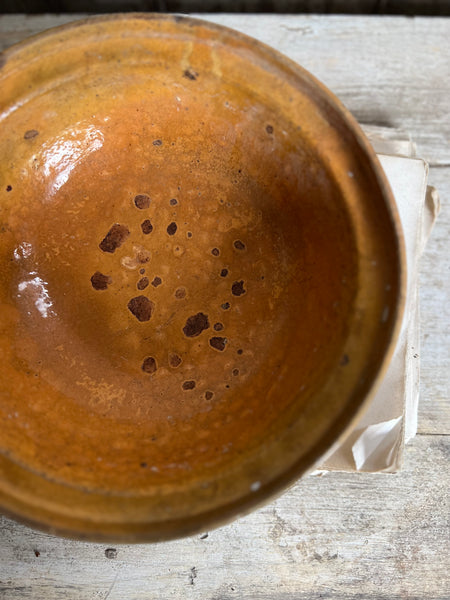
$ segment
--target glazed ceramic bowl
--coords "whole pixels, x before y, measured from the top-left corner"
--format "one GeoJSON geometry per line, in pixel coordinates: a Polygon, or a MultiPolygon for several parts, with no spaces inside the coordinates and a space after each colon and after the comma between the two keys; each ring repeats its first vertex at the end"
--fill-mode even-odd
{"type": "Polygon", "coordinates": [[[94,18],[43,33],[4,52],[0,74],[0,263],[1,267],[0,408],[0,510],[35,527],[78,538],[123,541],[155,541],[189,534],[227,522],[278,493],[312,467],[355,421],[389,360],[399,322],[403,293],[403,252],[397,214],[384,174],[361,130],[335,97],[302,68],[261,43],[230,30],[190,18],[140,14],[94,18]]]}

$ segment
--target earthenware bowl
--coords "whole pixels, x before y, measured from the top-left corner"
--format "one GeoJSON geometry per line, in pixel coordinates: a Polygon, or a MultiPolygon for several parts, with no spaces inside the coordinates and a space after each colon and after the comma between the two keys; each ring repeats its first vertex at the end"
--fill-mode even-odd
{"type": "Polygon", "coordinates": [[[190,18],[139,14],[93,18],[46,32],[5,51],[0,72],[0,263],[1,267],[0,408],[0,509],[17,519],[55,533],[92,540],[157,541],[212,528],[254,508],[291,484],[316,463],[357,419],[388,362],[398,328],[403,296],[403,253],[397,213],[381,167],[357,124],[334,96],[302,68],[263,44],[230,30],[190,18]]]}

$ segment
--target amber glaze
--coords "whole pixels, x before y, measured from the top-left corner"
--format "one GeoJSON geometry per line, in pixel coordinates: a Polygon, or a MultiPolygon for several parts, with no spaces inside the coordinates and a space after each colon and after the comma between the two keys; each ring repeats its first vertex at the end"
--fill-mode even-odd
{"type": "Polygon", "coordinates": [[[8,513],[35,525],[76,537],[138,541],[166,539],[209,527],[249,509],[303,473],[339,436],[356,415],[390,351],[401,302],[401,245],[390,193],[376,161],[356,125],[331,94],[299,67],[248,37],[200,21],[152,15],[100,17],[45,33],[6,52],[0,74],[1,128],[0,151],[0,329],[0,504],[8,513]]]}

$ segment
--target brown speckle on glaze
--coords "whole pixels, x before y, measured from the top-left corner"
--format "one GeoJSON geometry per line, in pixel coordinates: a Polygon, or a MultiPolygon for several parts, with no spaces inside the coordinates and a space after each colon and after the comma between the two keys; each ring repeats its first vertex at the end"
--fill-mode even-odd
{"type": "Polygon", "coordinates": [[[209,341],[210,346],[215,349],[219,351],[224,351],[227,343],[227,339],[223,337],[211,337],[209,341]]]}
{"type": "Polygon", "coordinates": [[[175,353],[170,353],[169,356],[169,364],[172,368],[176,368],[179,367],[182,362],[182,358],[177,354],[175,353]]]}
{"type": "Polygon", "coordinates": [[[232,286],[231,290],[233,295],[238,297],[246,293],[246,291],[244,288],[244,282],[245,281],[241,280],[239,281],[235,281],[232,285],[232,286]]]}
{"type": "Polygon", "coordinates": [[[138,281],[137,285],[137,289],[141,291],[148,287],[149,283],[149,278],[147,277],[143,277],[138,281]]]}
{"type": "Polygon", "coordinates": [[[11,185],[7,185],[6,187],[6,191],[8,192],[12,191],[12,187],[11,185]]]}
{"type": "Polygon", "coordinates": [[[178,202],[176,198],[172,198],[171,200],[170,198],[170,204],[171,206],[175,206],[179,203],[178,202]]]}
{"type": "Polygon", "coordinates": [[[182,385],[182,389],[185,391],[193,390],[196,386],[196,382],[193,380],[187,380],[189,381],[184,381],[182,385]]]}
{"type": "Polygon", "coordinates": [[[39,132],[37,130],[33,129],[29,130],[27,130],[24,135],[24,139],[29,140],[27,139],[32,139],[38,135],[39,135],[39,132]]]}
{"type": "Polygon", "coordinates": [[[220,273],[220,276],[224,278],[225,277],[228,275],[228,269],[224,268],[223,268],[220,273]]]}
{"type": "Polygon", "coordinates": [[[266,127],[266,131],[269,135],[273,134],[273,132],[274,130],[272,125],[267,125],[266,127]]]}
{"type": "Polygon", "coordinates": [[[131,234],[127,226],[115,223],[110,229],[104,238],[99,245],[100,249],[104,252],[109,253],[114,253],[116,249],[120,247],[128,237],[131,234]]]}
{"type": "Polygon", "coordinates": [[[246,247],[244,243],[240,240],[235,240],[233,246],[234,244],[234,248],[238,250],[245,250],[246,247]]]}
{"type": "Polygon", "coordinates": [[[230,304],[229,302],[226,302],[222,304],[221,307],[224,310],[229,310],[231,305],[230,304]]]}
{"type": "Polygon", "coordinates": [[[140,264],[145,264],[149,262],[151,257],[150,252],[144,248],[142,247],[135,247],[134,249],[136,253],[136,262],[140,264]]]}
{"type": "Polygon", "coordinates": [[[188,318],[184,327],[183,331],[186,337],[195,337],[201,334],[202,332],[210,327],[208,315],[200,312],[188,318]]]}
{"type": "Polygon", "coordinates": [[[106,290],[112,282],[111,276],[105,275],[98,271],[97,271],[92,275],[91,280],[92,287],[96,290],[106,290]]]}
{"type": "Polygon", "coordinates": [[[145,219],[141,224],[141,228],[142,232],[146,235],[150,234],[153,230],[153,226],[150,220],[151,219],[145,219]]]}
{"type": "Polygon", "coordinates": [[[205,392],[205,399],[207,400],[211,400],[213,398],[214,394],[213,392],[208,390],[208,391],[205,392]]]}
{"type": "Polygon", "coordinates": [[[223,324],[219,322],[216,322],[213,327],[215,331],[222,331],[224,328],[223,324]]]}
{"type": "Polygon", "coordinates": [[[340,366],[345,366],[349,364],[350,360],[348,355],[347,354],[343,354],[343,355],[341,358],[340,363],[339,361],[340,366]]]}
{"type": "Polygon", "coordinates": [[[155,286],[155,288],[162,284],[162,280],[159,276],[155,276],[151,283],[154,288],[155,286]]]}
{"type": "Polygon", "coordinates": [[[163,145],[163,143],[161,139],[156,139],[153,141],[153,145],[158,147],[163,145]]]}
{"type": "Polygon", "coordinates": [[[143,362],[141,367],[143,371],[150,374],[154,373],[157,369],[157,365],[156,360],[152,357],[150,356],[145,358],[143,362]]]}
{"type": "Polygon", "coordinates": [[[146,194],[139,194],[135,196],[134,201],[135,207],[141,210],[143,210],[149,208],[150,204],[150,197],[146,194]]]}
{"type": "Polygon", "coordinates": [[[192,81],[194,81],[197,79],[198,75],[199,74],[192,69],[193,68],[189,68],[184,71],[183,76],[188,79],[192,81]]]}
{"type": "Polygon", "coordinates": [[[154,305],[147,297],[142,295],[133,298],[129,301],[127,306],[130,312],[135,316],[138,321],[142,322],[149,321],[153,313],[154,305]]]}
{"type": "Polygon", "coordinates": [[[211,250],[211,254],[216,257],[218,257],[220,254],[220,250],[218,248],[214,248],[211,250]]]}
{"type": "Polygon", "coordinates": [[[181,287],[179,288],[177,288],[174,294],[176,299],[178,299],[180,300],[185,298],[186,296],[186,292],[185,288],[181,287]]]}
{"type": "Polygon", "coordinates": [[[177,225],[175,222],[171,222],[167,227],[167,231],[168,235],[172,236],[176,233],[177,229],[177,225]]]}

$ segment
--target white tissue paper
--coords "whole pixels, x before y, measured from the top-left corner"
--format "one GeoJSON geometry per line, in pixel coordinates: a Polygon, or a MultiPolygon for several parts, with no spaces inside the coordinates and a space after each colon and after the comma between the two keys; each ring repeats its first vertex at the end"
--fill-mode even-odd
{"type": "Polygon", "coordinates": [[[365,132],[378,153],[378,157],[390,183],[397,205],[404,232],[407,260],[407,297],[402,327],[391,363],[368,409],[357,426],[333,452],[323,462],[314,473],[318,474],[327,471],[394,472],[401,468],[404,445],[415,436],[417,428],[417,416],[419,393],[419,309],[418,286],[418,262],[439,211],[439,198],[435,189],[427,186],[428,166],[423,160],[414,158],[415,148],[409,137],[395,130],[365,127],[365,132]]]}

